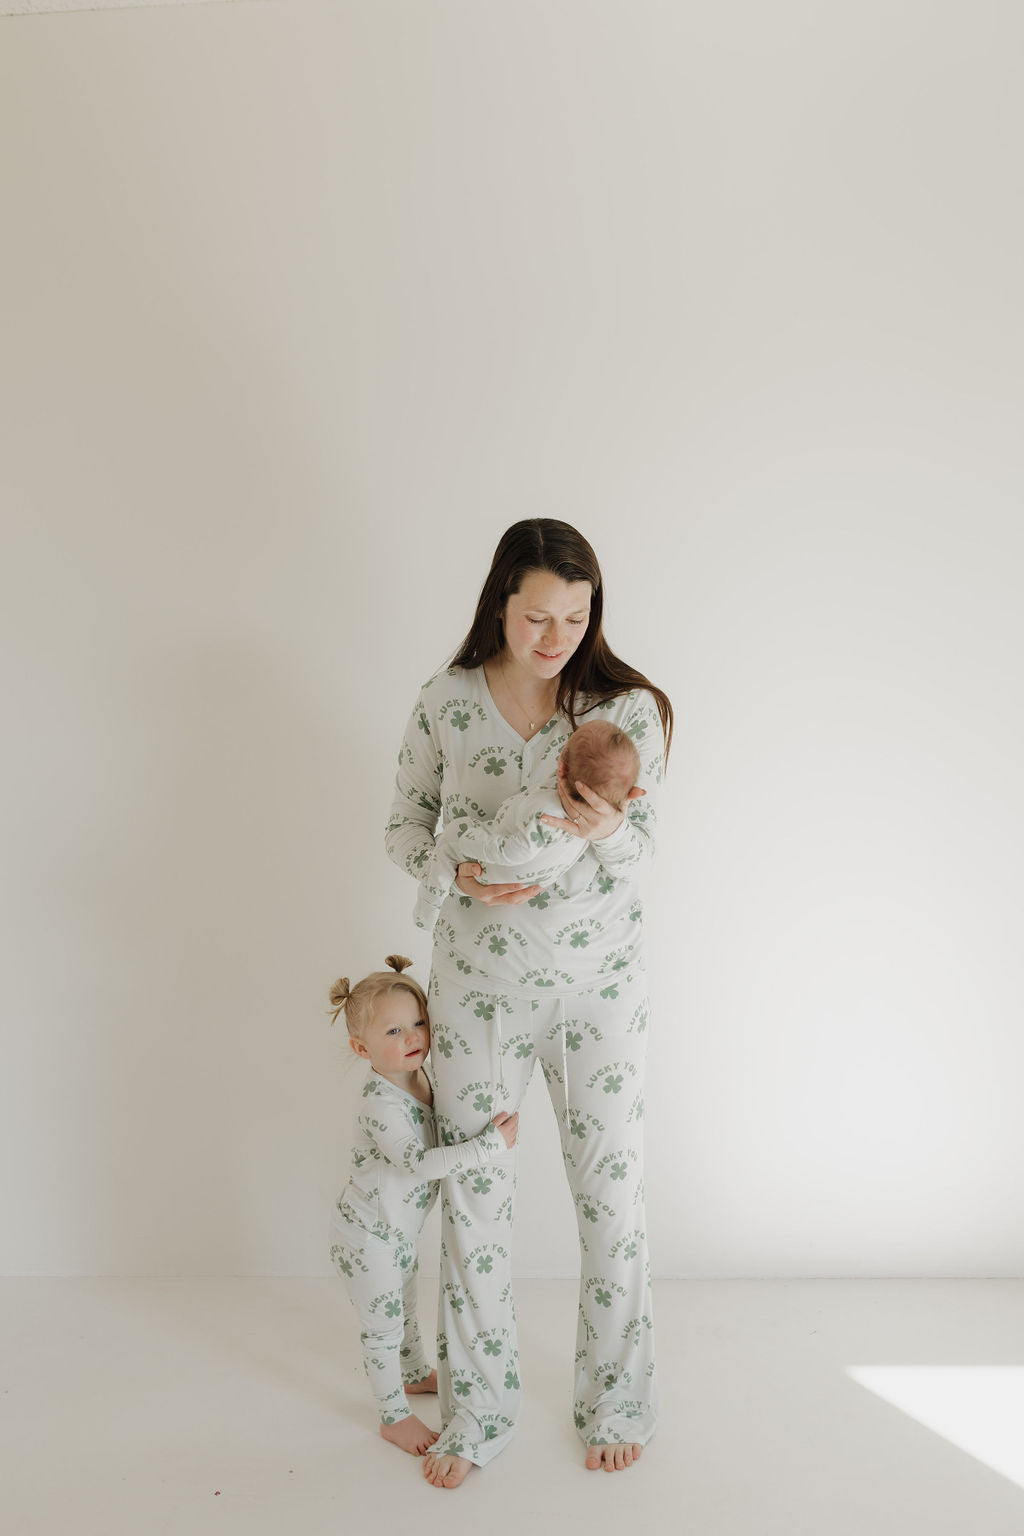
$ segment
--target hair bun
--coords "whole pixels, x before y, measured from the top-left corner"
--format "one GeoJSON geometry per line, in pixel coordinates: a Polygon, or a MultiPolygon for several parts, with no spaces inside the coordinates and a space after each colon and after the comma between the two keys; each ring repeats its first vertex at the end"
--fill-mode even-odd
{"type": "Polygon", "coordinates": [[[399,973],[412,965],[412,960],[407,957],[395,954],[391,954],[386,957],[384,962],[386,966],[399,973]]]}
{"type": "Polygon", "coordinates": [[[329,1000],[334,1010],[331,1021],[333,1024],[350,996],[350,986],[348,978],[342,977],[335,981],[330,990],[329,1000]]]}

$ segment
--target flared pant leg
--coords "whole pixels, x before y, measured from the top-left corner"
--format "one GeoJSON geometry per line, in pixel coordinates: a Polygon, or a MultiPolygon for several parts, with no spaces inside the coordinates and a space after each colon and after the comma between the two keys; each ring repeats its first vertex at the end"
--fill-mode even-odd
{"type": "Polygon", "coordinates": [[[574,1421],[585,1444],[647,1443],[655,1431],[657,1408],[652,1294],[645,1211],[643,1146],[644,1074],[649,1009],[643,975],[624,974],[588,993],[565,999],[560,1043],[556,1032],[542,1046],[542,1067],[559,1126],[564,1163],[577,1217],[581,1270],[575,1364],[574,1421]]]}
{"type": "MultiPolygon", "coordinates": [[[[648,1013],[642,975],[619,974],[604,987],[565,999],[532,999],[485,992],[434,973],[430,985],[436,1108],[441,1139],[455,1141],[476,1134],[498,1110],[520,1107],[536,1060],[540,1059],[560,1130],[565,1167],[577,1215],[581,1253],[580,1305],[576,1352],[575,1423],[586,1443],[646,1442],[654,1431],[655,1397],[652,1314],[643,1185],[643,1071],[648,1013]]],[[[443,1180],[438,1365],[443,1434],[432,1450],[462,1455],[483,1466],[503,1449],[515,1427],[520,1399],[519,1361],[512,1285],[510,1236],[515,1185],[515,1155],[512,1151],[485,1168],[443,1180]]]]}

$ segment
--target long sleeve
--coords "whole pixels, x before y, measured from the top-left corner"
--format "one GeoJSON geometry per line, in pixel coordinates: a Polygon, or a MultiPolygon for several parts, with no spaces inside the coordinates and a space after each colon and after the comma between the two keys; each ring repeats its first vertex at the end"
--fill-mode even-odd
{"type": "Polygon", "coordinates": [[[639,755],[641,767],[637,785],[646,790],[645,796],[629,802],[623,822],[611,836],[589,845],[601,865],[613,877],[639,871],[653,860],[657,819],[657,792],[664,773],[664,734],[654,698],[645,690],[638,693],[622,728],[633,741],[639,755]]]}
{"type": "MultiPolygon", "coordinates": [[[[450,862],[476,861],[483,866],[488,881],[502,880],[507,871],[512,879],[524,884],[547,884],[558,877],[582,855],[583,847],[578,840],[559,830],[546,827],[540,819],[549,806],[535,795],[517,794],[506,800],[491,823],[474,823],[466,821],[450,824],[438,840],[437,850],[439,858],[447,857],[450,862]],[[499,875],[495,875],[493,866],[499,866],[499,875]]],[[[563,814],[559,805],[556,814],[563,814]]]]}
{"type": "Polygon", "coordinates": [[[399,754],[394,796],[385,831],[385,844],[388,857],[400,868],[420,881],[424,880],[428,863],[434,850],[434,838],[441,810],[441,758],[424,701],[425,688],[420,693],[410,719],[399,754]]]}
{"type": "Polygon", "coordinates": [[[428,1181],[488,1164],[506,1150],[505,1141],[493,1124],[471,1139],[448,1146],[426,1148],[410,1127],[407,1109],[378,1098],[373,1101],[372,1111],[363,1112],[358,1118],[358,1126],[369,1138],[385,1161],[400,1171],[428,1181]]]}

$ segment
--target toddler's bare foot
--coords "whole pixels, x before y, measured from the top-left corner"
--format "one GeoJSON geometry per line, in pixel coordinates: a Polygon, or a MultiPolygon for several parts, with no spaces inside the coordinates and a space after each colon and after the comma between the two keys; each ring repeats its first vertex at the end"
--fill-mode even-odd
{"type": "Polygon", "coordinates": [[[413,1413],[391,1425],[381,1425],[380,1433],[383,1438],[408,1453],[417,1456],[424,1455],[432,1444],[438,1439],[438,1433],[427,1426],[413,1413]]]}
{"type": "Polygon", "coordinates": [[[425,1393],[436,1394],[438,1389],[436,1368],[417,1382],[405,1385],[405,1393],[410,1394],[416,1394],[425,1393]]]}
{"type": "Polygon", "coordinates": [[[638,1444],[623,1444],[600,1444],[588,1446],[586,1456],[586,1466],[588,1470],[603,1469],[610,1472],[630,1468],[642,1455],[642,1447],[638,1444]]]}
{"type": "Polygon", "coordinates": [[[473,1463],[464,1457],[448,1454],[430,1454],[424,1460],[424,1476],[434,1487],[456,1488],[463,1482],[473,1463]]]}

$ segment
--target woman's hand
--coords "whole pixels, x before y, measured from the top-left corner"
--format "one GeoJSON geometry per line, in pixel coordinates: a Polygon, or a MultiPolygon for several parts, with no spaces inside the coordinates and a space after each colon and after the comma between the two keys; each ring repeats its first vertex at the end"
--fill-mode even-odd
{"type": "Polygon", "coordinates": [[[476,878],[481,872],[480,863],[464,862],[458,865],[455,883],[460,891],[486,905],[521,905],[541,891],[540,885],[502,884],[483,884],[476,878]]]}
{"type": "Polygon", "coordinates": [[[517,1111],[511,1115],[504,1112],[500,1112],[493,1117],[492,1123],[499,1131],[506,1143],[506,1147],[510,1149],[516,1144],[518,1129],[519,1117],[517,1111]]]}
{"type": "MultiPolygon", "coordinates": [[[[613,806],[582,783],[577,781],[575,788],[587,803],[587,808],[580,808],[572,819],[545,815],[540,818],[547,826],[559,829],[579,838],[597,842],[609,836],[618,829],[624,818],[624,812],[613,806]]],[[[644,796],[646,791],[635,785],[625,798],[631,800],[644,796]]]]}

